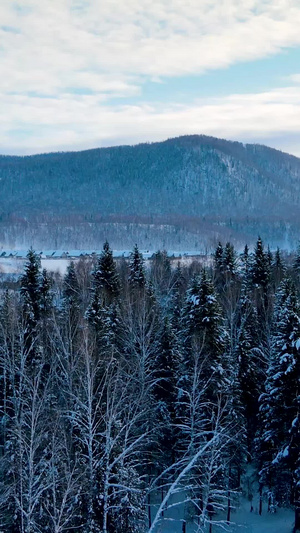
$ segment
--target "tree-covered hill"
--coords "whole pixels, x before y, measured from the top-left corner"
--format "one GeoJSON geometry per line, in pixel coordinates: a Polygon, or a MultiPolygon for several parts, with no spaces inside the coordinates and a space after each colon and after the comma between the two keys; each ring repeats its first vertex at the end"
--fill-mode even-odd
{"type": "Polygon", "coordinates": [[[134,237],[142,247],[197,248],[200,240],[208,246],[220,238],[230,238],[237,242],[246,238],[250,243],[260,233],[272,244],[279,244],[286,247],[296,242],[300,225],[299,211],[300,197],[300,159],[264,146],[238,143],[197,135],[176,138],[157,143],[97,149],[79,152],[55,153],[24,157],[0,156],[0,237],[2,245],[19,246],[32,244],[36,246],[97,246],[107,237],[114,247],[120,247],[130,232],[130,243],[134,237]]]}

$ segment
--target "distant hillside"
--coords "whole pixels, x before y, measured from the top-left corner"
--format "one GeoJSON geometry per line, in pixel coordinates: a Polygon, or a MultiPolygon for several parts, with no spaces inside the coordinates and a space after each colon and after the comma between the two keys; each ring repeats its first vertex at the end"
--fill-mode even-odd
{"type": "Polygon", "coordinates": [[[185,136],[158,143],[97,149],[79,152],[57,153],[23,157],[0,156],[0,246],[23,248],[30,245],[37,247],[70,248],[99,247],[105,238],[109,239],[112,246],[119,249],[131,247],[136,241],[142,248],[195,249],[211,248],[217,240],[232,240],[238,244],[245,240],[251,243],[259,232],[271,246],[279,245],[285,247],[294,246],[300,235],[300,159],[261,145],[244,144],[203,136],[185,136]]]}

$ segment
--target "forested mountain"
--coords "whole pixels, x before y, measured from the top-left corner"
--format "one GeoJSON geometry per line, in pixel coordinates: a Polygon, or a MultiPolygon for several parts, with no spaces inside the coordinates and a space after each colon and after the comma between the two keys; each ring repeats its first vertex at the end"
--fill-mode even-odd
{"type": "Polygon", "coordinates": [[[197,249],[214,246],[218,240],[232,240],[238,244],[245,241],[253,242],[259,232],[273,246],[279,244],[286,248],[295,244],[299,236],[300,162],[298,158],[264,146],[238,143],[204,136],[186,136],[157,143],[96,149],[81,152],[57,153],[22,157],[0,156],[0,239],[3,246],[25,247],[31,245],[50,248],[65,247],[71,248],[97,247],[108,237],[113,248],[130,248],[133,241],[144,248],[197,249]]]}
{"type": "Polygon", "coordinates": [[[156,252],[147,270],[137,245],[128,259],[116,263],[108,242],[98,258],[82,258],[75,264],[71,262],[63,278],[41,269],[40,256],[30,249],[23,275],[7,291],[5,278],[0,278],[0,530],[9,533],[67,533],[134,533],[230,531],[242,498],[247,499],[247,514],[254,513],[264,532],[265,517],[286,507],[294,511],[295,531],[300,531],[300,425],[299,405],[300,347],[300,250],[292,257],[270,252],[258,238],[253,253],[238,254],[230,243],[217,245],[211,266],[205,270],[200,260],[173,267],[166,252],[156,252]],[[177,521],[168,524],[175,502],[182,505],[177,521]]]}

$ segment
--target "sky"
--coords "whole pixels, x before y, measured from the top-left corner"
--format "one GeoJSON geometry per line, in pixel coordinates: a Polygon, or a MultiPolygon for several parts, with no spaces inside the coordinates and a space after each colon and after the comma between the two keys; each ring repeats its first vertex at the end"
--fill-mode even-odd
{"type": "Polygon", "coordinates": [[[21,155],[53,151],[78,150],[97,147],[158,141],[186,134],[204,134],[244,142],[262,143],[300,156],[300,0],[8,0],[0,0],[0,153],[21,155]]]}

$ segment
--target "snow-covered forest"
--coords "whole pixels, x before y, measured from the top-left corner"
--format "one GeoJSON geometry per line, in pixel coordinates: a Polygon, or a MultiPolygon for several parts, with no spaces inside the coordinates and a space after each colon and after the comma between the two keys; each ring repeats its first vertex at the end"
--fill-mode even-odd
{"type": "Polygon", "coordinates": [[[106,239],[115,250],[131,249],[133,243],[137,243],[140,249],[196,250],[202,254],[215,248],[219,240],[233,242],[238,249],[246,243],[254,244],[259,233],[274,249],[278,246],[288,251],[296,246],[299,238],[300,159],[265,146],[228,141],[202,135],[189,135],[154,143],[147,143],[134,146],[119,146],[76,152],[46,154],[22,157],[0,155],[0,241],[3,248],[27,249],[31,243],[35,249],[100,249],[106,239]]]}
{"type": "Polygon", "coordinates": [[[252,253],[246,248],[239,256],[230,243],[217,245],[211,266],[204,270],[199,262],[173,268],[165,251],[155,253],[149,269],[145,269],[142,255],[136,245],[129,260],[114,261],[110,247],[106,241],[99,259],[82,258],[75,264],[71,262],[64,277],[41,269],[39,255],[30,249],[24,273],[17,282],[1,282],[0,359],[0,531],[9,533],[72,532],[95,533],[152,533],[164,530],[164,523],[173,505],[184,508],[180,529],[193,522],[196,531],[214,531],[218,524],[230,524],[244,486],[245,473],[251,471],[256,493],[248,486],[249,509],[255,499],[259,502],[258,514],[281,507],[294,509],[295,530],[300,530],[300,440],[299,417],[300,341],[300,251],[286,261],[279,249],[272,254],[259,238],[252,253]]]}

